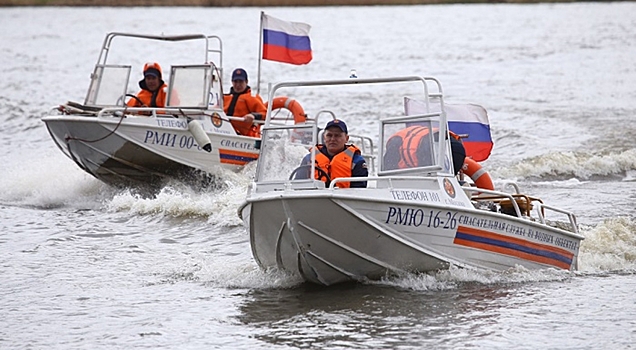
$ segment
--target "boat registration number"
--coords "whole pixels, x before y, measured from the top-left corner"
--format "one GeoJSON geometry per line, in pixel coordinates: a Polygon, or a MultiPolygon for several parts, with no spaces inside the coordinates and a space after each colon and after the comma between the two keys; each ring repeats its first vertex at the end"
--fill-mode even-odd
{"type": "Polygon", "coordinates": [[[456,212],[433,210],[429,210],[389,206],[385,223],[390,223],[396,225],[410,226],[417,227],[423,226],[433,228],[451,229],[453,230],[457,228],[456,212]]]}

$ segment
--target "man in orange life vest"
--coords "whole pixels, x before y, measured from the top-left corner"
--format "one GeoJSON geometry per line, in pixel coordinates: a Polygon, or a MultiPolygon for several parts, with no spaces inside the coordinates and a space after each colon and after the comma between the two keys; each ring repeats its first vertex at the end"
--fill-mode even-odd
{"type": "Polygon", "coordinates": [[[239,121],[231,120],[232,125],[238,134],[246,136],[260,137],[260,125],[252,123],[255,120],[264,120],[267,110],[260,96],[252,96],[251,89],[248,85],[248,79],[246,71],[241,68],[236,68],[232,74],[232,87],[229,94],[224,94],[224,111],[228,116],[243,117],[245,121],[239,121]]]}
{"type": "Polygon", "coordinates": [[[127,106],[132,107],[165,107],[166,103],[166,94],[167,86],[162,79],[162,70],[159,64],[155,62],[149,62],[144,65],[143,74],[145,78],[139,81],[139,85],[142,90],[137,94],[137,98],[132,98],[127,102],[127,106]]]}
{"type": "MultiPolygon", "coordinates": [[[[416,125],[412,125],[397,132],[388,139],[386,146],[386,152],[384,156],[384,166],[385,170],[412,168],[425,166],[433,164],[432,156],[430,146],[431,138],[428,137],[429,129],[425,127],[416,125]]],[[[454,174],[457,175],[462,168],[466,155],[465,149],[459,136],[449,131],[454,174]]],[[[433,135],[437,139],[437,132],[433,135]]]]}
{"type": "MultiPolygon", "coordinates": [[[[330,181],[324,177],[322,171],[328,175],[331,180],[342,177],[368,177],[368,170],[366,162],[359,149],[352,144],[346,145],[349,139],[347,125],[341,120],[335,119],[328,122],[325,127],[323,134],[324,143],[315,146],[311,151],[315,153],[316,167],[322,169],[316,171],[316,178],[322,179],[329,187],[330,181]]],[[[354,182],[339,182],[335,185],[341,188],[364,188],[368,185],[366,181],[356,181],[354,182]]],[[[311,152],[302,160],[301,165],[309,165],[311,161],[311,152]]]]}

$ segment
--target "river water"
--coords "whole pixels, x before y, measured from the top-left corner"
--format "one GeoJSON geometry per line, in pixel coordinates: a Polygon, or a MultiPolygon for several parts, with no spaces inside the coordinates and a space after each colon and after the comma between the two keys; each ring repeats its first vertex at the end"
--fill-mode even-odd
{"type": "MultiPolygon", "coordinates": [[[[476,349],[632,349],[636,340],[636,155],[636,2],[612,2],[527,5],[495,4],[412,6],[264,8],[273,17],[310,23],[314,60],[304,67],[263,61],[261,86],[280,80],[347,78],[352,68],[362,77],[413,75],[435,76],[442,82],[448,102],[481,104],[488,110],[495,143],[491,158],[483,163],[498,185],[509,179],[549,203],[576,212],[583,236],[578,272],[513,270],[502,273],[479,273],[455,269],[437,274],[396,278],[370,284],[343,285],[325,289],[303,284],[285,275],[261,271],[252,258],[246,229],[236,214],[255,167],[221,176],[222,187],[201,192],[173,184],[151,199],[108,187],[83,172],[55,147],[41,119],[51,107],[69,100],[82,101],[105,33],[113,31],[178,34],[189,33],[218,34],[224,41],[226,76],[234,66],[248,69],[251,86],[256,87],[260,8],[0,8],[0,146],[0,330],[0,349],[282,349],[397,348],[476,349]]],[[[361,113],[347,118],[352,133],[375,133],[361,113]]],[[[350,110],[373,111],[374,97],[351,101],[350,110]]]]}

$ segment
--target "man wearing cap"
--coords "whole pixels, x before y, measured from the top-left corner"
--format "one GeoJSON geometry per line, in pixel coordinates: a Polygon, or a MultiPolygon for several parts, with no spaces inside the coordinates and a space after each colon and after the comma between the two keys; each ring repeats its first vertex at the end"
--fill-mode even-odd
{"type": "MultiPolygon", "coordinates": [[[[324,143],[315,146],[312,150],[315,156],[317,170],[315,177],[325,181],[328,187],[331,180],[343,177],[368,177],[368,170],[366,162],[359,149],[352,144],[346,144],[349,139],[347,126],[343,120],[334,119],[328,122],[324,128],[323,137],[324,143]],[[328,174],[329,180],[323,175],[328,174]]],[[[364,181],[357,181],[355,182],[338,182],[336,186],[342,188],[366,188],[368,182],[364,181]]],[[[300,165],[309,165],[311,161],[311,154],[307,154],[300,165]]]]}
{"type": "Polygon", "coordinates": [[[166,94],[167,86],[162,79],[162,71],[160,65],[155,62],[150,62],[145,64],[143,69],[144,79],[140,80],[139,84],[141,91],[137,94],[137,98],[132,98],[126,103],[130,107],[165,107],[166,103],[166,94]]]}
{"type": "Polygon", "coordinates": [[[260,137],[260,125],[253,124],[253,120],[264,120],[267,110],[260,96],[252,96],[251,89],[248,85],[248,79],[246,71],[241,68],[236,68],[232,74],[232,87],[229,94],[224,94],[224,110],[227,116],[243,117],[244,121],[231,120],[231,123],[238,134],[246,136],[260,137]]]}

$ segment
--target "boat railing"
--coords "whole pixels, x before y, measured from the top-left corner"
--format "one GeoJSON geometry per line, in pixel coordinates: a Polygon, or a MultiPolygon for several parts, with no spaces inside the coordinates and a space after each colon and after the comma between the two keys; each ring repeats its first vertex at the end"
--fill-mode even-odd
{"type": "MultiPolygon", "coordinates": [[[[138,114],[142,117],[150,117],[154,118],[159,117],[177,117],[182,116],[186,117],[203,116],[212,116],[208,113],[202,112],[203,108],[199,109],[194,108],[164,107],[106,107],[89,111],[100,117],[111,116],[120,117],[127,113],[134,113],[138,114]]],[[[241,117],[227,116],[223,115],[222,119],[226,121],[246,121],[245,117],[241,117]]],[[[63,107],[67,107],[79,114],[88,112],[86,110],[66,105],[63,107]]],[[[253,123],[258,124],[265,124],[265,120],[253,120],[253,123]]],[[[59,110],[60,106],[52,107],[51,110],[59,110]]],[[[214,112],[219,113],[219,111],[214,112]]]]}
{"type": "MultiPolygon", "coordinates": [[[[321,116],[326,115],[332,116],[331,117],[332,121],[333,120],[337,119],[335,112],[325,109],[323,109],[316,112],[316,117],[315,117],[317,124],[319,121],[321,116]]],[[[323,124],[318,124],[321,125],[327,124],[325,123],[323,124]]]]}
{"type": "Polygon", "coordinates": [[[402,188],[415,186],[419,189],[426,190],[435,190],[439,189],[438,180],[438,176],[393,176],[389,177],[383,176],[370,176],[366,177],[341,177],[331,180],[329,189],[335,189],[337,183],[344,182],[368,182],[367,188],[402,188]],[[368,183],[374,183],[371,185],[368,183]]]}
{"type": "Polygon", "coordinates": [[[538,203],[537,208],[537,215],[541,218],[541,222],[546,222],[544,215],[544,209],[548,209],[553,211],[562,213],[568,217],[571,228],[574,233],[579,234],[578,226],[575,215],[571,212],[563,209],[541,203],[538,203]]]}
{"type": "MultiPolygon", "coordinates": [[[[367,85],[393,83],[408,83],[406,82],[422,83],[422,88],[423,96],[428,97],[425,101],[427,108],[429,103],[428,99],[435,98],[442,100],[442,90],[441,83],[435,78],[431,77],[409,76],[403,77],[380,78],[360,79],[356,78],[352,79],[326,80],[308,81],[296,81],[280,82],[269,85],[268,100],[273,101],[275,97],[280,94],[279,90],[287,88],[298,88],[321,87],[336,86],[359,85],[367,85]],[[431,87],[426,83],[431,83],[431,87]]],[[[272,104],[268,104],[267,116],[271,115],[272,108],[272,104]]]]}
{"type": "Polygon", "coordinates": [[[349,134],[350,142],[357,146],[360,150],[362,155],[369,166],[368,170],[370,174],[375,174],[376,170],[376,158],[374,142],[370,137],[366,136],[359,135],[353,134],[349,134]]]}
{"type": "MultiPolygon", "coordinates": [[[[369,172],[371,173],[375,173],[376,157],[375,152],[375,148],[374,144],[373,139],[367,136],[360,135],[348,133],[350,142],[357,146],[360,150],[367,163],[370,165],[369,172]]],[[[324,115],[330,116],[332,120],[337,119],[335,112],[326,109],[322,109],[316,113],[315,122],[317,126],[327,124],[323,121],[320,121],[320,117],[324,115]]],[[[323,139],[322,133],[325,131],[319,128],[318,141],[323,139]]]]}
{"type": "Polygon", "coordinates": [[[325,184],[322,180],[308,179],[302,179],[300,180],[274,181],[253,182],[250,186],[250,192],[266,192],[287,191],[306,190],[310,190],[325,189],[325,184]]]}
{"type": "Polygon", "coordinates": [[[214,55],[220,67],[223,67],[222,60],[222,51],[223,53],[222,41],[220,37],[215,35],[195,34],[167,35],[152,35],[118,32],[111,32],[106,35],[97,61],[97,65],[106,63],[107,62],[113,39],[117,37],[124,37],[169,42],[175,42],[197,40],[202,40],[205,44],[203,62],[210,62],[210,55],[214,55]]]}
{"type": "Polygon", "coordinates": [[[578,227],[575,216],[572,212],[549,205],[544,204],[540,198],[532,197],[518,192],[518,185],[511,183],[506,184],[511,185],[517,190],[517,193],[510,193],[474,187],[463,187],[464,191],[470,195],[471,202],[480,203],[491,203],[499,206],[500,212],[521,218],[533,219],[532,210],[535,206],[538,219],[542,224],[546,224],[545,209],[565,215],[568,219],[569,223],[568,231],[578,234],[578,227]]]}
{"type": "MultiPolygon", "coordinates": [[[[133,113],[139,114],[144,117],[153,117],[155,118],[159,116],[164,117],[205,115],[203,114],[201,109],[171,107],[170,107],[107,107],[102,109],[97,113],[97,117],[114,116],[118,117],[122,115],[133,113]],[[150,113],[148,114],[142,114],[144,113],[150,113]]],[[[244,118],[236,118],[240,120],[244,118]]]]}
{"type": "Polygon", "coordinates": [[[419,189],[430,190],[434,190],[438,189],[437,177],[428,177],[412,176],[394,177],[390,178],[386,177],[370,176],[366,177],[345,177],[333,179],[327,189],[323,180],[311,179],[294,179],[254,182],[252,186],[251,190],[257,192],[296,190],[321,189],[338,190],[336,183],[347,182],[360,182],[375,183],[367,188],[402,188],[406,186],[412,186],[417,185],[419,189]]]}
{"type": "MultiPolygon", "coordinates": [[[[451,159],[449,139],[441,139],[435,135],[445,134],[447,125],[444,113],[439,111],[430,111],[425,113],[385,118],[381,120],[379,157],[380,167],[378,175],[383,176],[405,175],[428,176],[440,174],[452,175],[451,164],[444,159],[451,159]],[[401,138],[398,131],[417,126],[427,130],[418,145],[417,160],[416,164],[403,164],[399,163],[400,155],[399,148],[395,147],[395,142],[391,143],[393,137],[401,138]]],[[[441,104],[439,109],[443,110],[441,104]]]]}

